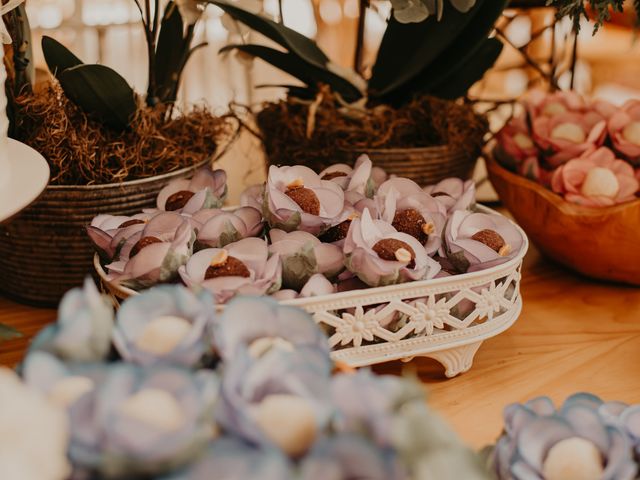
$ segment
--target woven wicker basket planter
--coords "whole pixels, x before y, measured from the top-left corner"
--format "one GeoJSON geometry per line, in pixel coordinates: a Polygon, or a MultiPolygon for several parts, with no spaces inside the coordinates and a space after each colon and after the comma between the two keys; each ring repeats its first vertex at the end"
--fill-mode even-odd
{"type": "MultiPolygon", "coordinates": [[[[463,152],[452,149],[447,145],[440,146],[411,148],[369,149],[365,150],[339,151],[329,160],[309,157],[305,163],[309,167],[318,172],[338,162],[353,165],[358,156],[365,153],[369,156],[375,166],[380,167],[389,174],[409,178],[422,186],[434,184],[446,178],[455,177],[469,179],[478,158],[470,158],[463,152]]],[[[279,159],[269,157],[269,164],[282,165],[290,163],[279,159]]]]}
{"type": "Polygon", "coordinates": [[[0,225],[0,290],[7,296],[26,303],[47,306],[57,305],[61,297],[68,289],[81,285],[84,277],[92,272],[93,249],[84,229],[97,214],[130,215],[138,213],[143,209],[154,207],[156,197],[160,189],[173,179],[191,176],[196,169],[206,164],[208,160],[197,165],[166,174],[140,180],[102,185],[78,186],[49,186],[35,203],[17,216],[8,225],[0,225]]]}
{"type": "Polygon", "coordinates": [[[414,148],[372,149],[367,151],[345,153],[345,157],[353,159],[362,153],[367,153],[375,166],[381,167],[389,174],[409,178],[422,186],[434,184],[446,178],[455,177],[466,179],[471,175],[477,159],[468,157],[464,152],[453,150],[448,145],[441,146],[414,148]]]}

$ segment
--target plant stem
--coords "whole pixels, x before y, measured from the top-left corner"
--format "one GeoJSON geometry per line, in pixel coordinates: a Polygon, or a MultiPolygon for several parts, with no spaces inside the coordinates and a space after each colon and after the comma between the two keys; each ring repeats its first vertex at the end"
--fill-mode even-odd
{"type": "Polygon", "coordinates": [[[364,44],[365,24],[367,7],[369,6],[369,0],[359,0],[359,10],[357,30],[356,43],[354,58],[354,70],[361,75],[362,71],[363,56],[364,44]]]}
{"type": "Polygon", "coordinates": [[[573,90],[575,85],[575,81],[576,67],[578,52],[578,37],[579,33],[577,29],[574,29],[574,39],[572,51],[571,62],[570,72],[571,71],[570,89],[573,90]]]}
{"type": "Polygon", "coordinates": [[[279,18],[279,23],[283,25],[284,25],[283,5],[283,0],[278,0],[279,18]]]}
{"type": "Polygon", "coordinates": [[[145,30],[145,35],[147,42],[148,64],[148,87],[146,101],[147,105],[151,106],[155,105],[157,92],[156,91],[155,64],[155,34],[157,15],[156,11],[156,18],[152,20],[151,13],[151,0],[145,0],[145,11],[146,21],[144,26],[145,30]]]}

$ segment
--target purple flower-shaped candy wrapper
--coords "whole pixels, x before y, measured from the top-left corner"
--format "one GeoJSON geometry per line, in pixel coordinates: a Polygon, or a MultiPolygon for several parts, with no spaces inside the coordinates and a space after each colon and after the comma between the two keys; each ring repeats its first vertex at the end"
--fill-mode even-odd
{"type": "Polygon", "coordinates": [[[352,221],[344,246],[347,268],[361,280],[368,285],[374,287],[433,278],[440,269],[440,264],[429,257],[424,248],[415,238],[407,234],[399,232],[387,222],[372,219],[368,209],[365,209],[362,217],[352,221]]]}
{"type": "Polygon", "coordinates": [[[455,269],[460,273],[482,270],[508,261],[516,256],[522,248],[523,244],[522,236],[514,225],[506,218],[499,215],[480,213],[459,210],[453,212],[446,226],[444,235],[443,256],[447,257],[455,269]]]}
{"type": "Polygon", "coordinates": [[[184,283],[189,287],[200,286],[210,290],[215,296],[217,303],[224,303],[236,295],[264,295],[279,290],[281,285],[282,266],[279,256],[275,254],[270,257],[267,244],[264,240],[257,238],[248,238],[226,245],[224,249],[213,248],[202,250],[194,254],[184,266],[180,267],[179,272],[184,283]]]}
{"type": "Polygon", "coordinates": [[[313,170],[303,166],[290,166],[282,167],[270,166],[266,187],[263,214],[271,226],[287,231],[300,230],[317,235],[330,226],[333,220],[344,210],[344,192],[338,184],[329,180],[322,180],[313,170]]]}
{"type": "Polygon", "coordinates": [[[194,214],[191,218],[192,222],[196,225],[197,233],[196,239],[198,248],[222,248],[228,244],[236,242],[244,238],[258,236],[262,231],[264,226],[262,216],[259,210],[252,207],[241,207],[233,211],[225,211],[218,209],[204,209],[194,214]]]}
{"type": "Polygon", "coordinates": [[[194,368],[213,355],[212,329],[215,316],[215,306],[213,297],[210,292],[204,290],[196,294],[186,288],[177,286],[157,286],[138,296],[129,299],[123,304],[118,312],[116,326],[113,337],[114,344],[120,354],[125,361],[145,366],[164,364],[194,368]]]}
{"type": "Polygon", "coordinates": [[[226,174],[225,170],[216,170],[206,167],[197,171],[192,179],[178,179],[171,182],[159,192],[157,200],[157,208],[162,211],[172,211],[187,214],[193,214],[202,209],[213,208],[218,208],[222,206],[227,195],[226,174]]]}
{"type": "Polygon", "coordinates": [[[272,229],[269,233],[271,241],[269,248],[270,254],[279,254],[283,268],[282,278],[284,287],[300,291],[313,275],[319,273],[331,278],[336,277],[344,268],[344,256],[339,246],[327,243],[323,243],[315,236],[303,231],[287,232],[277,229],[272,229]]]}

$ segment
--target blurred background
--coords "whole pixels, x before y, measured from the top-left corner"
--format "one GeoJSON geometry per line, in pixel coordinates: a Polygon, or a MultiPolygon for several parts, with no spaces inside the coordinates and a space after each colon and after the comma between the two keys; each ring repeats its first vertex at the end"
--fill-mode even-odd
{"type": "MultiPolygon", "coordinates": [[[[66,45],[84,61],[102,63],[114,68],[140,91],[145,91],[146,63],[145,44],[138,11],[133,0],[27,0],[27,9],[34,36],[36,65],[40,79],[46,79],[48,75],[39,45],[42,34],[52,36],[66,45]]],[[[182,108],[204,101],[220,114],[227,110],[231,101],[256,108],[261,102],[284,97],[284,89],[255,87],[260,85],[296,82],[258,60],[252,62],[233,53],[221,56],[217,51],[226,44],[247,41],[265,42],[228,18],[217,7],[209,6],[205,13],[205,20],[198,23],[197,40],[209,44],[194,54],[184,76],[179,103],[182,108]]],[[[545,73],[553,70],[561,87],[566,88],[572,83],[573,36],[569,19],[554,25],[554,10],[546,8],[508,10],[498,29],[508,43],[495,68],[471,92],[472,97],[499,101],[513,99],[542,81],[545,73]],[[542,71],[531,63],[543,64],[542,71]]],[[[578,91],[619,103],[631,97],[640,97],[640,42],[635,41],[634,14],[630,8],[617,15],[594,37],[592,26],[585,21],[579,36],[573,85],[578,91]]],[[[364,19],[365,41],[362,63],[365,73],[373,61],[390,12],[390,5],[387,1],[335,0],[281,0],[282,16],[286,25],[316,40],[334,62],[353,67],[355,41],[361,4],[369,3],[364,19]]],[[[243,185],[261,181],[264,175],[263,160],[258,142],[253,138],[243,138],[230,157],[222,159],[222,166],[228,168],[234,193],[243,185]]],[[[280,18],[279,0],[236,0],[239,5],[249,10],[262,12],[274,18],[280,18]]],[[[502,116],[499,108],[491,122],[498,124],[502,116]]],[[[527,5],[543,2],[516,2],[527,5]]]]}

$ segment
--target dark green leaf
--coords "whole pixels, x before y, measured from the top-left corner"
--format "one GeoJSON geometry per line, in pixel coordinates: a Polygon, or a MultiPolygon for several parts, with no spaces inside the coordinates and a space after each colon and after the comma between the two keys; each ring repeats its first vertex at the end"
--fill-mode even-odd
{"type": "Polygon", "coordinates": [[[261,59],[275,67],[288,73],[313,88],[319,83],[323,83],[331,86],[334,91],[339,93],[348,101],[354,101],[361,97],[362,95],[358,88],[342,77],[329,71],[325,68],[316,66],[302,61],[300,57],[292,53],[280,51],[266,46],[251,44],[243,45],[230,45],[221,49],[221,53],[225,52],[232,49],[236,49],[250,55],[261,59]]]}
{"type": "Polygon", "coordinates": [[[11,327],[4,324],[0,324],[0,343],[3,341],[19,338],[23,336],[21,332],[11,327]]]}
{"type": "Polygon", "coordinates": [[[43,36],[42,41],[42,48],[45,60],[51,73],[57,77],[64,71],[70,68],[83,64],[83,62],[63,45],[51,37],[43,36]]]}
{"type": "Polygon", "coordinates": [[[162,20],[157,44],[155,68],[157,90],[155,94],[159,101],[163,103],[171,103],[176,100],[177,84],[189,54],[190,45],[193,37],[193,28],[189,28],[185,31],[182,17],[174,2],[169,2],[166,7],[164,16],[162,20]]]}
{"type": "MultiPolygon", "coordinates": [[[[504,8],[505,0],[478,0],[475,6],[467,13],[460,12],[445,2],[444,20],[438,21],[436,17],[432,16],[422,23],[402,24],[391,18],[384,36],[369,85],[372,96],[385,96],[401,89],[409,97],[413,91],[407,84],[424,72],[431,72],[434,61],[454,55],[459,58],[469,49],[473,49],[487,34],[504,8]],[[401,52],[407,52],[404,56],[401,52]]],[[[433,74],[437,73],[438,68],[433,66],[433,74]]]]}
{"type": "Polygon", "coordinates": [[[299,33],[262,15],[253,14],[238,7],[224,0],[206,0],[219,7],[236,20],[241,22],[269,38],[304,60],[304,61],[317,67],[322,68],[326,65],[329,60],[316,43],[299,33]]]}
{"type": "Polygon", "coordinates": [[[494,0],[485,4],[472,23],[468,25],[460,37],[413,80],[406,85],[410,91],[421,91],[429,93],[432,88],[443,83],[443,79],[450,77],[451,73],[472,60],[485,45],[486,39],[507,3],[505,0],[494,0]]]}
{"type": "Polygon", "coordinates": [[[102,65],[81,65],[67,69],[58,75],[59,81],[66,95],[88,114],[96,117],[112,128],[122,130],[127,128],[137,108],[135,94],[124,78],[112,69],[102,65]]]}
{"type": "Polygon", "coordinates": [[[443,79],[441,83],[435,87],[430,93],[438,97],[448,99],[454,99],[463,96],[473,84],[481,79],[486,71],[491,68],[501,53],[503,46],[502,42],[495,38],[490,38],[485,41],[475,55],[464,64],[457,69],[450,72],[450,75],[443,79]]]}

